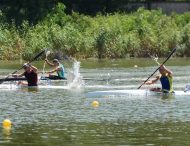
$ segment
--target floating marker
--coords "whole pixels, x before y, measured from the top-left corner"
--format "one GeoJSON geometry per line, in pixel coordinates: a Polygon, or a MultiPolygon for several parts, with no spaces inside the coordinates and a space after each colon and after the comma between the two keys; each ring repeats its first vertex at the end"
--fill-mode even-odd
{"type": "Polygon", "coordinates": [[[11,128],[11,124],[12,124],[10,120],[9,119],[5,119],[2,124],[3,126],[3,128],[11,128]]]}
{"type": "Polygon", "coordinates": [[[135,68],[139,67],[137,66],[139,65],[134,65],[135,68]]]}
{"type": "Polygon", "coordinates": [[[98,107],[99,106],[99,102],[98,101],[94,101],[90,104],[94,107],[98,107]]]}

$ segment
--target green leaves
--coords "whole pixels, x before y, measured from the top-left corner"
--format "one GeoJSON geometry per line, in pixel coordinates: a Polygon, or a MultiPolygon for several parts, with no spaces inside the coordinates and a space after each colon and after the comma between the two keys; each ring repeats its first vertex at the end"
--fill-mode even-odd
{"type": "MultiPolygon", "coordinates": [[[[25,59],[29,59],[33,54],[38,52],[43,48],[50,48],[54,51],[58,51],[73,57],[80,58],[96,57],[101,58],[112,58],[135,57],[148,57],[148,53],[155,53],[161,57],[168,53],[170,49],[177,47],[178,49],[177,56],[190,56],[190,13],[180,14],[173,14],[170,16],[163,14],[161,10],[154,10],[150,11],[141,8],[136,12],[128,14],[124,13],[117,13],[110,15],[102,15],[100,14],[93,17],[83,15],[73,12],[71,16],[64,13],[65,7],[63,4],[58,4],[44,19],[44,20],[35,25],[31,26],[27,21],[24,21],[21,27],[15,27],[14,23],[6,24],[0,21],[0,59],[17,59],[21,56],[25,59]]],[[[0,17],[4,17],[2,13],[0,13],[0,17]]]]}

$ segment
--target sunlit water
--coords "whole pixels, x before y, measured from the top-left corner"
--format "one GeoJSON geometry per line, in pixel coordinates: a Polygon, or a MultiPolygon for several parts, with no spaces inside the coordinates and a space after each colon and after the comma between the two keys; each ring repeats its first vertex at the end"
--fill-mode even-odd
{"type": "MultiPolygon", "coordinates": [[[[99,90],[124,89],[135,89],[155,70],[157,66],[147,67],[114,67],[87,69],[81,65],[80,74],[87,79],[81,88],[72,87],[67,89],[38,89],[38,91],[28,91],[27,89],[7,90],[0,90],[0,113],[1,111],[0,121],[9,118],[13,123],[11,130],[6,130],[1,127],[0,138],[0,145],[5,145],[9,146],[14,145],[50,146],[61,145],[84,145],[88,146],[93,145],[164,145],[189,145],[190,141],[189,137],[190,131],[190,96],[174,96],[169,98],[165,98],[158,96],[129,96],[93,97],[86,97],[86,93],[99,90]],[[99,103],[99,107],[92,107],[91,103],[96,99],[99,103]]],[[[174,73],[174,89],[179,90],[183,90],[186,84],[190,84],[190,66],[177,66],[168,66],[174,73]]],[[[0,71],[7,73],[11,72],[9,69],[0,71]]],[[[63,83],[56,82],[55,85],[62,85],[63,83]]],[[[142,89],[147,89],[147,86],[143,86],[142,89]]],[[[160,86],[159,83],[154,86],[160,86]]]]}

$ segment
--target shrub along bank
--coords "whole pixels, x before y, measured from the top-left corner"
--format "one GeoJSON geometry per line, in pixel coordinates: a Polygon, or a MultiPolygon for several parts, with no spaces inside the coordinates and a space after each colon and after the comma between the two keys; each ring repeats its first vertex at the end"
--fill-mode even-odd
{"type": "Polygon", "coordinates": [[[42,49],[45,48],[50,48],[57,55],[62,56],[66,55],[78,58],[87,58],[91,57],[102,58],[113,58],[136,57],[148,57],[148,53],[155,54],[161,57],[167,56],[169,51],[176,47],[178,50],[175,56],[190,56],[190,13],[180,14],[176,14],[174,13],[168,16],[160,10],[153,10],[151,11],[141,8],[136,12],[128,14],[124,13],[117,13],[106,15],[99,14],[94,17],[80,14],[73,12],[71,16],[64,13],[65,7],[63,4],[59,4],[41,21],[35,25],[29,25],[27,21],[24,21],[21,26],[17,27],[13,23],[9,24],[4,21],[4,15],[0,12],[0,59],[7,60],[12,60],[21,58],[25,59],[29,59],[42,49]]]}

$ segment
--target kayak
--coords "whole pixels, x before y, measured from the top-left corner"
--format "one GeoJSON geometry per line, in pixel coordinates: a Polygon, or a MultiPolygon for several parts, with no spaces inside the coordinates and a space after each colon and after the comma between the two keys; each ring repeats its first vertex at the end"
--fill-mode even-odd
{"type": "Polygon", "coordinates": [[[70,89],[73,87],[69,86],[61,86],[55,85],[57,86],[53,85],[44,85],[32,86],[22,85],[8,84],[4,84],[0,85],[0,90],[11,90],[26,89],[70,89]]]}
{"type": "MultiPolygon", "coordinates": [[[[20,81],[26,81],[26,78],[24,77],[15,77],[17,78],[9,77],[11,78],[6,78],[0,79],[0,82],[5,82],[20,81]]],[[[65,78],[61,79],[55,78],[44,77],[41,77],[40,76],[39,81],[51,81],[60,82],[58,81],[63,82],[67,81],[67,79],[65,78]]],[[[88,78],[82,78],[82,80],[89,81],[107,81],[110,79],[102,79],[88,78]]]]}
{"type": "Polygon", "coordinates": [[[0,82],[4,81],[3,82],[17,81],[25,81],[27,79],[23,77],[18,77],[16,78],[6,78],[0,79],[0,82]]]}
{"type": "Polygon", "coordinates": [[[173,93],[166,93],[153,91],[147,90],[108,90],[104,91],[95,91],[89,92],[85,95],[88,97],[95,97],[110,96],[154,96],[167,95],[182,96],[188,96],[190,95],[190,91],[176,91],[173,93]]]}
{"type": "MultiPolygon", "coordinates": [[[[12,78],[8,78],[0,79],[0,83],[1,81],[5,82],[18,81],[24,81],[28,80],[24,77],[15,77],[17,78],[10,77],[12,78]]],[[[66,79],[67,78],[60,79],[56,79],[55,77],[55,79],[47,77],[40,77],[39,81],[40,80],[44,80],[42,81],[47,80],[56,80],[61,81],[61,80],[65,81],[66,79]]]]}

